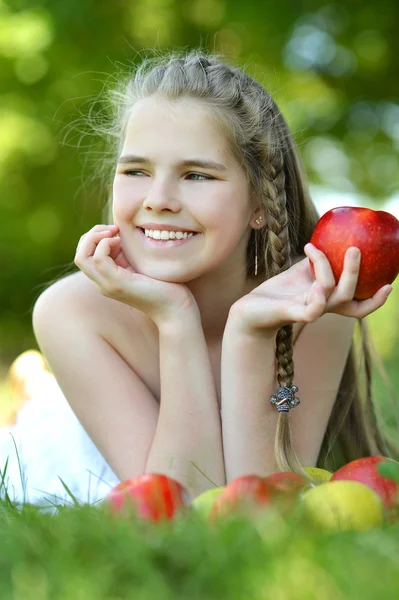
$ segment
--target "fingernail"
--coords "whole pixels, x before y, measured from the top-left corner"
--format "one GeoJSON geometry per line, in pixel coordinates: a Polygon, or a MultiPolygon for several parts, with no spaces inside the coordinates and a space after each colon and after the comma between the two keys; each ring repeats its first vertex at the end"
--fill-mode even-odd
{"type": "Polygon", "coordinates": [[[359,260],[361,254],[358,248],[353,247],[352,249],[351,247],[350,254],[351,258],[356,259],[354,260],[359,260]]]}

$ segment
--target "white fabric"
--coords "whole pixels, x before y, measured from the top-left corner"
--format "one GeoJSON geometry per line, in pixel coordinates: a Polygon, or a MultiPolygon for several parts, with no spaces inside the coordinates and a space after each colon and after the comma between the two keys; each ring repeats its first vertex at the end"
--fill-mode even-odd
{"type": "MultiPolygon", "coordinates": [[[[30,378],[27,386],[28,400],[18,413],[15,426],[9,427],[0,427],[0,469],[3,474],[8,456],[8,464],[4,482],[9,496],[16,503],[28,502],[45,506],[51,506],[48,500],[55,504],[74,503],[59,479],[62,479],[79,502],[92,504],[103,499],[114,485],[120,481],[107,463],[81,425],[69,405],[55,379],[50,373],[42,371],[30,378]],[[14,444],[13,437],[17,448],[23,476],[21,480],[17,454],[14,444]]],[[[4,498],[5,494],[0,475],[0,497],[4,498]]]]}

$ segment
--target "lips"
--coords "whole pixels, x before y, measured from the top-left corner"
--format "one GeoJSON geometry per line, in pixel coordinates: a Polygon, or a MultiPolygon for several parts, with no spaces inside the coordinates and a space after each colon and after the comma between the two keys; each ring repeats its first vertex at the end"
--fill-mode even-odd
{"type": "Polygon", "coordinates": [[[169,248],[176,247],[183,244],[187,243],[195,237],[196,233],[194,231],[192,236],[179,239],[169,239],[165,240],[152,238],[145,235],[145,231],[140,227],[138,227],[139,230],[144,242],[148,247],[157,248],[169,248]]]}
{"type": "Polygon", "coordinates": [[[193,230],[186,229],[186,227],[184,226],[165,224],[160,224],[154,223],[148,222],[150,223],[144,223],[143,225],[137,226],[136,227],[143,229],[154,230],[158,230],[177,231],[191,233],[198,233],[197,231],[193,230]]]}
{"type": "MultiPolygon", "coordinates": [[[[192,234],[193,234],[192,237],[193,237],[199,233],[197,232],[192,231],[184,230],[186,231],[180,230],[175,230],[178,231],[182,231],[183,233],[192,234]]],[[[161,240],[164,241],[178,241],[177,237],[172,240],[172,239],[161,240]]],[[[140,230],[145,234],[145,229],[141,227],[136,227],[140,230]]],[[[145,237],[148,239],[155,239],[148,236],[145,237]]],[[[187,239],[185,238],[179,238],[182,239],[187,239]]],[[[158,241],[158,237],[156,240],[158,241]]],[[[152,230],[155,231],[157,230],[152,230]]]]}

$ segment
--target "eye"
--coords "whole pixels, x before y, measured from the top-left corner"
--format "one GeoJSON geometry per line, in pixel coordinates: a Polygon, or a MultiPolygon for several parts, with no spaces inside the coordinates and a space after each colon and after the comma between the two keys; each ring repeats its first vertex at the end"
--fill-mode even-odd
{"type": "Polygon", "coordinates": [[[143,171],[137,170],[127,170],[122,173],[126,175],[127,175],[131,173],[135,174],[139,173],[143,173],[143,171]]]}
{"type": "MultiPolygon", "coordinates": [[[[191,177],[191,176],[204,178],[202,180],[210,180],[213,179],[212,177],[204,175],[205,174],[195,173],[191,173],[187,176],[191,177]]],[[[202,181],[200,180],[202,179],[196,179],[196,181],[202,181]]]]}
{"type": "MultiPolygon", "coordinates": [[[[186,176],[189,177],[193,177],[198,178],[200,179],[194,179],[194,181],[202,181],[211,180],[215,178],[202,174],[198,173],[190,173],[186,176]]],[[[130,169],[128,170],[123,171],[123,175],[137,176],[137,174],[140,174],[145,175],[144,171],[139,170],[135,170],[130,169]]]]}

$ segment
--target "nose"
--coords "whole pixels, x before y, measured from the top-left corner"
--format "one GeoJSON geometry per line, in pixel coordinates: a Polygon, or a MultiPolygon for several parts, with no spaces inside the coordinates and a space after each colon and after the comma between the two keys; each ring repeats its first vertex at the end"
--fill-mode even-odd
{"type": "Polygon", "coordinates": [[[154,181],[149,189],[146,197],[143,203],[144,208],[150,208],[156,212],[164,210],[169,210],[173,212],[177,212],[181,209],[181,204],[177,196],[176,187],[164,180],[162,181],[154,181]]]}

